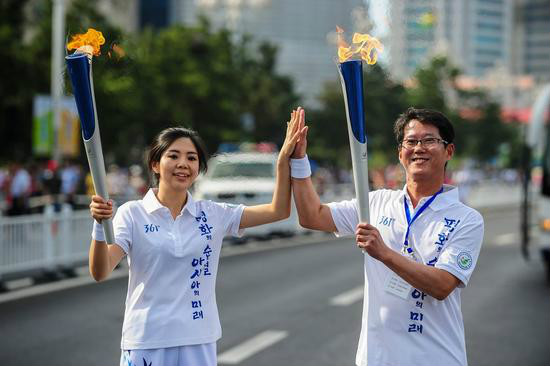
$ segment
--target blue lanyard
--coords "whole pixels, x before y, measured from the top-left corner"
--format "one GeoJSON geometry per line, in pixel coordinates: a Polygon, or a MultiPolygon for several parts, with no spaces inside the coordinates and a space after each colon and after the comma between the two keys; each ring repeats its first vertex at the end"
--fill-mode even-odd
{"type": "Polygon", "coordinates": [[[435,199],[443,190],[443,186],[440,190],[429,199],[419,208],[411,219],[410,211],[408,206],[406,197],[404,197],[404,207],[407,221],[408,225],[407,224],[407,229],[403,245],[403,249],[405,253],[409,254],[411,256],[416,260],[416,257],[412,248],[409,244],[408,238],[410,231],[410,229],[413,223],[420,215],[435,199]]]}

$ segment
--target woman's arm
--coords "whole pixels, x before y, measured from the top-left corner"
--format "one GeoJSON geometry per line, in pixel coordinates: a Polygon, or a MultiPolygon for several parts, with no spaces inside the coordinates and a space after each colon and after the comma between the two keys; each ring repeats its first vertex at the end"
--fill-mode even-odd
{"type": "MultiPolygon", "coordinates": [[[[107,278],[124,256],[125,254],[121,247],[113,244],[109,245],[104,241],[94,235],[95,239],[92,239],[89,252],[89,269],[90,273],[95,280],[99,282],[107,278]]],[[[94,195],[91,202],[90,207],[91,214],[95,221],[94,225],[99,225],[103,219],[111,218],[113,213],[112,206],[112,201],[105,202],[100,196],[94,195]]],[[[104,230],[101,228],[97,228],[97,230],[104,230]]]]}
{"type": "MultiPolygon", "coordinates": [[[[328,232],[336,232],[337,230],[331,214],[330,209],[327,205],[322,204],[313,184],[311,177],[303,178],[291,178],[292,189],[299,218],[299,222],[302,227],[309,229],[318,230],[328,232]]],[[[306,157],[307,143],[307,128],[305,133],[301,136],[295,147],[294,151],[291,158],[296,159],[302,159],[306,157]]]]}
{"type": "Polygon", "coordinates": [[[269,223],[288,218],[291,211],[291,195],[290,174],[289,159],[293,152],[297,141],[306,133],[307,129],[304,125],[304,111],[299,106],[298,110],[292,112],[290,122],[287,123],[287,128],[285,140],[278,156],[276,171],[276,185],[271,203],[253,206],[245,207],[241,219],[239,228],[241,229],[269,223]]]}

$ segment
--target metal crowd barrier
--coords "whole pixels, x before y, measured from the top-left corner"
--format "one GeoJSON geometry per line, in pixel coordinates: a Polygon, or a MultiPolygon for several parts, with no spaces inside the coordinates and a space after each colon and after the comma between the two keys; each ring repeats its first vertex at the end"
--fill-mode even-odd
{"type": "Polygon", "coordinates": [[[62,205],[61,212],[54,212],[53,206],[47,206],[42,214],[11,217],[0,217],[0,282],[7,280],[35,274],[56,272],[62,270],[69,270],[87,263],[89,246],[91,238],[92,219],[88,210],[72,211],[70,205],[62,205]]]}
{"type": "MultiPolygon", "coordinates": [[[[87,264],[92,225],[89,209],[85,209],[73,211],[69,204],[62,204],[60,212],[55,212],[51,197],[38,197],[34,203],[37,208],[45,204],[43,213],[37,214],[11,217],[7,216],[0,216],[0,289],[3,281],[30,276],[36,276],[70,270],[83,265],[87,264]]],[[[327,184],[322,194],[322,202],[353,198],[353,184],[327,184]]],[[[89,203],[89,196],[78,197],[81,204],[89,203]]],[[[119,197],[116,201],[118,206],[127,200],[127,197],[119,197]]]]}

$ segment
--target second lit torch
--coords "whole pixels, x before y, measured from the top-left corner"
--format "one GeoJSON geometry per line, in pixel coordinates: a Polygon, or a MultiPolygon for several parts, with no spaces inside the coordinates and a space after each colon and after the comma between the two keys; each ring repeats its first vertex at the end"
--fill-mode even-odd
{"type": "Polygon", "coordinates": [[[343,92],[352,162],[352,166],[356,196],[359,210],[359,222],[369,222],[369,188],[367,142],[367,136],[365,123],[363,85],[363,78],[362,59],[366,60],[368,64],[374,64],[376,60],[375,48],[380,51],[383,49],[381,42],[366,34],[355,33],[353,39],[354,47],[348,46],[343,39],[343,30],[337,28],[339,43],[338,54],[339,58],[337,65],[343,92]],[[351,59],[355,54],[360,54],[361,59],[351,59]]]}

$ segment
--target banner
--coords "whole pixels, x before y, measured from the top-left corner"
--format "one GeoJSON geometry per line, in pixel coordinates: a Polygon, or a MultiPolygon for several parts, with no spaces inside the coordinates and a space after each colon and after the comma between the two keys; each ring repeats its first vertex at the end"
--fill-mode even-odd
{"type": "MultiPolygon", "coordinates": [[[[39,95],[34,97],[33,108],[33,128],[32,132],[33,150],[33,154],[39,156],[53,156],[55,140],[54,135],[53,115],[51,97],[46,95],[39,95]]],[[[80,125],[78,114],[74,98],[70,97],[62,97],[60,103],[60,124],[57,136],[57,141],[59,145],[59,150],[62,156],[69,157],[78,157],[80,153],[80,137],[79,133],[80,125]]]]}

